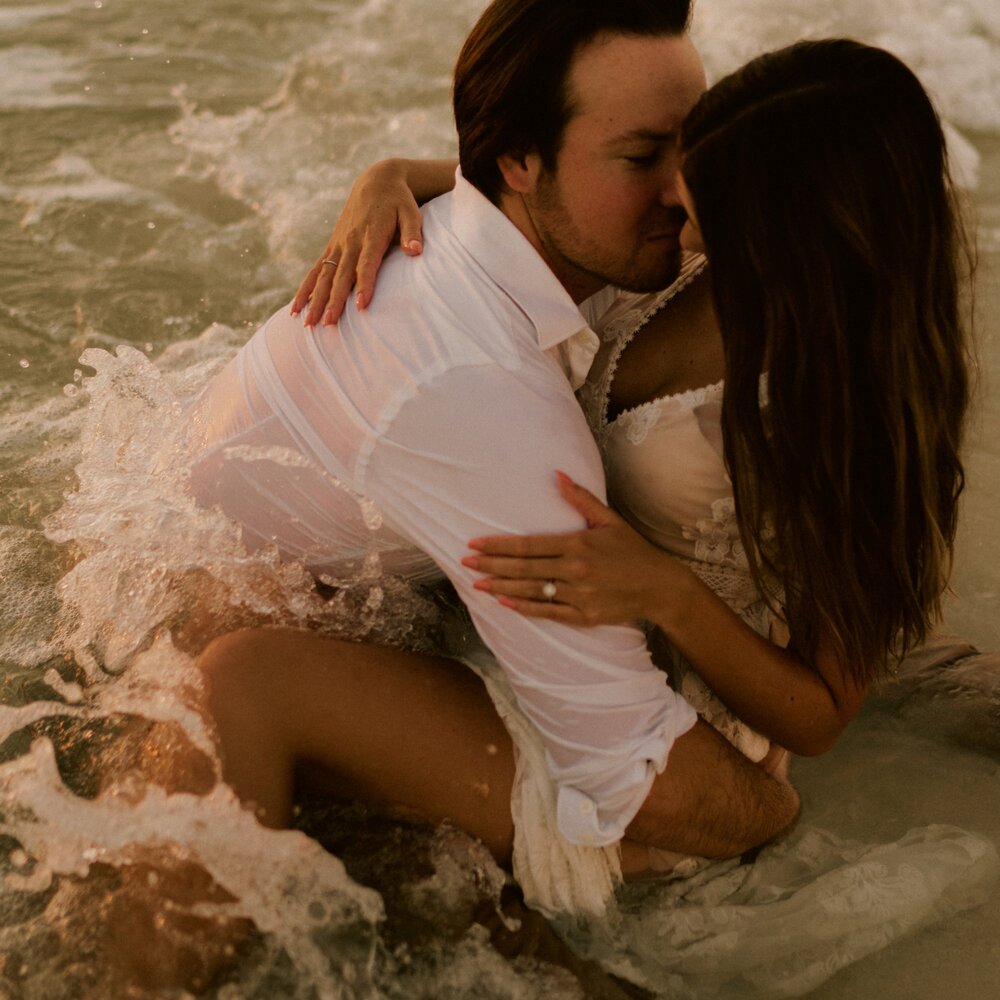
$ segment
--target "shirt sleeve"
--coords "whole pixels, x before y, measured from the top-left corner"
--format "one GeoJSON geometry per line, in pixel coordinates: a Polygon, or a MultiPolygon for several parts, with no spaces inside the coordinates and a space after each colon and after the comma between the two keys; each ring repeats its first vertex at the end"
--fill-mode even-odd
{"type": "Polygon", "coordinates": [[[599,453],[569,386],[539,372],[507,371],[493,364],[448,370],[405,400],[376,441],[362,468],[361,488],[396,528],[432,557],[452,581],[470,611],[481,638],[500,662],[524,713],[539,730],[557,792],[557,821],[562,834],[572,843],[598,846],[618,841],[646,798],[656,774],[664,769],[672,743],[695,723],[695,711],[668,687],[665,675],[653,665],[641,630],[630,626],[583,629],[521,616],[471,586],[477,575],[460,564],[470,538],[483,535],[581,530],[583,523],[556,490],[555,470],[561,469],[603,499],[605,490],[599,453]]]}

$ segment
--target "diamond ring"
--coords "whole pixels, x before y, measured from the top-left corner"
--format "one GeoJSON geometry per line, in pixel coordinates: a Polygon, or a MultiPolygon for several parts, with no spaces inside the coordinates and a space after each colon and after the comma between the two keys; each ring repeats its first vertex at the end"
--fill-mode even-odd
{"type": "Polygon", "coordinates": [[[546,581],[542,587],[542,594],[545,599],[550,602],[555,599],[557,592],[557,587],[554,580],[551,579],[546,581]]]}

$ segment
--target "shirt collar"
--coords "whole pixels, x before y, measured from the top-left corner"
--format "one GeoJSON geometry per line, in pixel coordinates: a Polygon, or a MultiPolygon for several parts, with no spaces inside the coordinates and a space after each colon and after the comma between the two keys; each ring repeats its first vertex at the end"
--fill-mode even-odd
{"type": "Polygon", "coordinates": [[[589,329],[581,310],[529,241],[511,221],[457,170],[453,197],[452,229],[457,237],[495,283],[505,291],[535,326],[540,348],[545,351],[562,343],[583,329],[589,329]]]}

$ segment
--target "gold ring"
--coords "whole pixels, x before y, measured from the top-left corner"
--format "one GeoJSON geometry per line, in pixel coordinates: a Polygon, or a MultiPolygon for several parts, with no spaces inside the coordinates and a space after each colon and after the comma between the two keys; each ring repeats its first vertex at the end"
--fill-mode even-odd
{"type": "Polygon", "coordinates": [[[323,259],[321,263],[324,265],[328,264],[335,268],[339,265],[339,261],[332,259],[323,259]]]}

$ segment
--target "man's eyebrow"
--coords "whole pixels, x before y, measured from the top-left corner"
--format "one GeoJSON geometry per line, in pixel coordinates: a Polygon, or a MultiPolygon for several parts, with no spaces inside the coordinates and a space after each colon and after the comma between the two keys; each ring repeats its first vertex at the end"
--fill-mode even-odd
{"type": "Polygon", "coordinates": [[[605,144],[609,146],[626,144],[630,142],[642,141],[658,143],[671,143],[677,140],[679,133],[679,129],[673,129],[665,131],[640,128],[623,133],[612,138],[605,144]]]}

